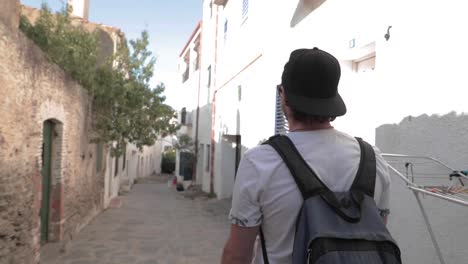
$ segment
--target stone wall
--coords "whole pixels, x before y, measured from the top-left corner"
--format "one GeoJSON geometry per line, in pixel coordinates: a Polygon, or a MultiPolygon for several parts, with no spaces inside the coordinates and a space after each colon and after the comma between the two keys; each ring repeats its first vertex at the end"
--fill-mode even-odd
{"type": "MultiPolygon", "coordinates": [[[[91,32],[95,31],[98,33],[99,41],[98,63],[101,64],[105,63],[108,58],[112,57],[117,50],[118,46],[125,41],[125,36],[123,32],[118,28],[113,27],[91,22],[80,17],[72,16],[71,21],[72,25],[83,28],[91,32]]],[[[41,15],[41,10],[35,8],[22,5],[21,8],[21,15],[28,19],[30,23],[34,24],[41,15]]]]}
{"type": "Polygon", "coordinates": [[[91,107],[86,91],[55,65],[49,63],[42,52],[29,39],[16,29],[4,23],[0,24],[0,178],[0,263],[38,263],[39,258],[41,221],[39,217],[42,191],[41,181],[43,130],[44,121],[49,120],[54,124],[52,136],[52,152],[49,221],[49,241],[68,240],[102,210],[104,179],[102,173],[96,173],[96,146],[89,143],[91,115],[91,107]]]}
{"type": "Polygon", "coordinates": [[[18,27],[19,24],[20,4],[18,0],[1,0],[0,17],[0,21],[4,23],[6,26],[14,29],[18,27]]]}

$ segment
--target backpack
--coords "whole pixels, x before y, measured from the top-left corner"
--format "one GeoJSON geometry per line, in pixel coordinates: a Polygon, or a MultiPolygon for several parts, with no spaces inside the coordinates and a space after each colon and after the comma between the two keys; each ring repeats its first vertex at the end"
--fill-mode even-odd
{"type": "MultiPolygon", "coordinates": [[[[360,164],[354,181],[349,191],[338,193],[330,191],[324,183],[319,179],[300,154],[288,136],[277,135],[272,137],[265,143],[271,146],[276,150],[288,167],[303,197],[304,202],[296,223],[296,230],[292,256],[294,264],[335,264],[339,263],[354,264],[401,264],[400,250],[387,229],[380,214],[373,198],[375,185],[376,171],[375,153],[371,145],[357,137],[361,151],[360,164]]],[[[264,262],[269,263],[262,229],[260,227],[260,233],[264,262]]]]}

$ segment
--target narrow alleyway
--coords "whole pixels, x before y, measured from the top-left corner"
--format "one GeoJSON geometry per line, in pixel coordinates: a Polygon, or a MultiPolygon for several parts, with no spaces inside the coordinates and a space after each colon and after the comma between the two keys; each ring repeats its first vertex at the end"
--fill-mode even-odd
{"type": "Polygon", "coordinates": [[[153,179],[135,185],[129,194],[122,196],[122,208],[109,209],[102,213],[79,233],[69,244],[65,253],[58,254],[58,245],[47,245],[42,252],[41,264],[177,264],[204,264],[219,263],[223,245],[228,235],[229,225],[227,218],[230,205],[230,200],[223,200],[209,199],[203,196],[187,197],[169,187],[165,181],[153,179]]]}

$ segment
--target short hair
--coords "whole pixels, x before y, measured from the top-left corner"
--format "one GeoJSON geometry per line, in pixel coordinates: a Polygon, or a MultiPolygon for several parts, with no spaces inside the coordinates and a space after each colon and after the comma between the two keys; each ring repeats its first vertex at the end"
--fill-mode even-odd
{"type": "Polygon", "coordinates": [[[321,116],[308,114],[303,112],[292,109],[291,110],[293,119],[300,122],[307,123],[313,123],[317,122],[322,123],[334,121],[337,118],[333,116],[321,116]]]}

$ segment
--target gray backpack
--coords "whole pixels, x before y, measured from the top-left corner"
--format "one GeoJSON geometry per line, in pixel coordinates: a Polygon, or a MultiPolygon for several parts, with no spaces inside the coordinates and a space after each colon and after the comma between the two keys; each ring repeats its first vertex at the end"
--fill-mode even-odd
{"type": "MultiPolygon", "coordinates": [[[[361,150],[361,157],[358,171],[352,186],[348,192],[336,193],[330,191],[303,159],[290,139],[286,136],[277,135],[272,137],[265,143],[273,147],[283,159],[293,176],[304,199],[303,205],[297,220],[293,252],[293,264],[336,264],[340,263],[353,264],[401,264],[400,250],[387,229],[380,214],[373,198],[376,174],[376,167],[375,154],[371,145],[357,137],[361,150]]],[[[260,230],[264,262],[269,263],[262,229],[260,230]]]]}

